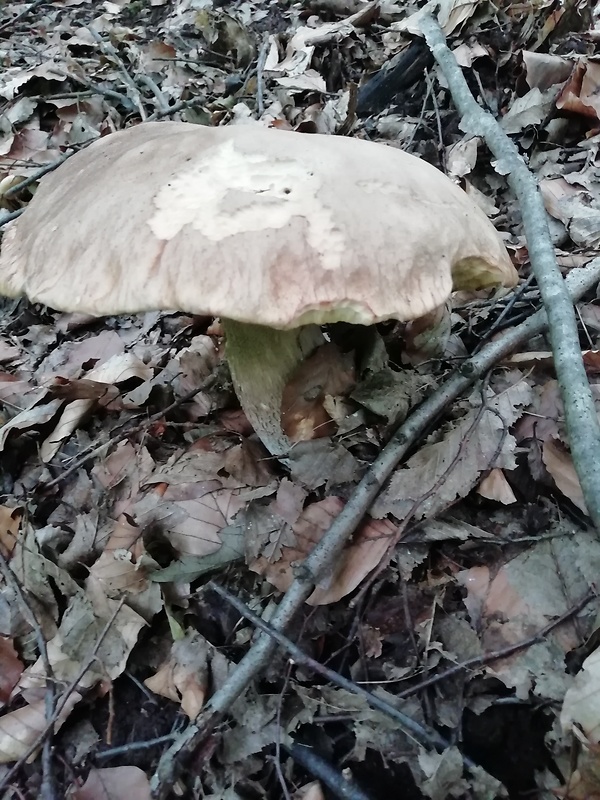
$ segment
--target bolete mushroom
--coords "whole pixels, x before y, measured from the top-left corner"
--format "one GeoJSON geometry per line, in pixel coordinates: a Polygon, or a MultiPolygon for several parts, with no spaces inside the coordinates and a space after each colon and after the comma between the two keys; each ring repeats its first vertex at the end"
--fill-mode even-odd
{"type": "Polygon", "coordinates": [[[405,321],[416,319],[446,302],[454,288],[473,289],[496,285],[514,286],[518,276],[492,223],[467,195],[434,167],[395,148],[350,138],[293,133],[251,125],[212,128],[177,122],[145,123],[99,139],[44,178],[25,212],[5,233],[0,259],[0,293],[11,296],[24,296],[57,309],[103,315],[162,309],[219,316],[223,319],[228,359],[237,395],[257,434],[272,453],[283,456],[290,445],[281,428],[281,393],[294,368],[320,342],[320,325],[340,321],[368,325],[390,318],[405,321]]]}

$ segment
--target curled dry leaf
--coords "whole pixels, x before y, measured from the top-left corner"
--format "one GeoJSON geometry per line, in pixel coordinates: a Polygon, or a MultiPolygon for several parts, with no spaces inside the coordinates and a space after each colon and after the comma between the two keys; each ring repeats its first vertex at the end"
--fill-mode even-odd
{"type": "Polygon", "coordinates": [[[600,76],[600,64],[581,58],[577,63],[570,78],[562,90],[556,101],[557,108],[597,119],[600,118],[600,102],[599,98],[600,76]]]}
{"type": "Polygon", "coordinates": [[[351,390],[355,382],[354,370],[349,356],[342,354],[334,344],[330,343],[319,348],[297,368],[283,390],[281,421],[282,428],[292,443],[330,435],[335,432],[336,426],[324,405],[326,398],[336,397],[345,394],[351,390]]]}
{"type": "Polygon", "coordinates": [[[162,607],[162,600],[159,587],[148,580],[149,565],[155,563],[147,556],[142,540],[141,531],[123,516],[115,525],[103,552],[91,568],[86,583],[86,590],[91,596],[102,595],[111,598],[118,598],[125,595],[129,605],[148,622],[162,607]]]}
{"type": "Polygon", "coordinates": [[[506,505],[514,503],[517,501],[515,496],[502,470],[497,468],[492,470],[480,483],[477,491],[482,497],[499,502],[506,505]]]}
{"type": "MultiPolygon", "coordinates": [[[[312,605],[321,605],[335,602],[356,588],[360,583],[381,561],[396,530],[395,526],[386,520],[369,520],[359,525],[351,544],[343,551],[331,576],[314,590],[307,602],[312,605]]],[[[303,560],[320,540],[344,506],[342,500],[336,497],[329,497],[306,507],[295,523],[291,526],[296,539],[295,546],[282,546],[280,558],[273,563],[262,555],[250,563],[250,569],[264,576],[281,591],[287,591],[294,577],[293,570],[294,564],[303,560]]]]}
{"type": "Polygon", "coordinates": [[[98,389],[105,386],[105,394],[100,396],[108,400],[113,399],[118,396],[117,385],[136,377],[141,381],[149,379],[152,375],[152,370],[131,353],[117,353],[104,362],[87,373],[86,377],[96,388],[96,395],[89,399],[78,399],[69,403],[62,413],[59,421],[54,430],[42,444],[40,454],[43,461],[48,462],[52,460],[64,442],[76,430],[87,415],[94,407],[98,399],[98,389]]]}
{"type": "Polygon", "coordinates": [[[196,632],[188,632],[184,638],[173,643],[169,660],[161,666],[155,674],[144,681],[148,689],[181,704],[182,709],[191,720],[195,719],[204,704],[210,681],[209,677],[211,648],[206,639],[196,632]]]}
{"type": "Polygon", "coordinates": [[[59,399],[54,399],[47,403],[24,410],[20,412],[0,428],[0,452],[5,447],[9,434],[14,431],[20,431],[38,427],[50,421],[63,405],[63,401],[59,399]]]}
{"type": "Polygon", "coordinates": [[[143,770],[135,766],[121,766],[111,768],[97,769],[93,768],[90,772],[84,785],[79,787],[72,787],[69,796],[69,800],[124,800],[150,800],[151,796],[149,780],[143,770]]]}

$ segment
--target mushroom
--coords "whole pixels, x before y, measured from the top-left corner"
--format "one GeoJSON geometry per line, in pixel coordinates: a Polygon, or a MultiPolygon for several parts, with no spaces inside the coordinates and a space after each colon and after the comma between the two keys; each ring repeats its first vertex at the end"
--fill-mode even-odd
{"type": "Polygon", "coordinates": [[[44,178],[24,214],[5,232],[0,259],[0,294],[26,297],[60,310],[102,315],[158,310],[181,311],[222,317],[227,356],[238,398],[258,436],[274,455],[285,455],[291,444],[281,429],[281,399],[284,386],[297,365],[322,341],[320,325],[341,321],[368,326],[390,318],[402,321],[417,319],[445,303],[453,290],[515,284],[518,276],[492,223],[464,192],[432,166],[393,147],[350,138],[295,133],[251,125],[209,128],[180,122],[145,123],[99,139],[44,178]]]}

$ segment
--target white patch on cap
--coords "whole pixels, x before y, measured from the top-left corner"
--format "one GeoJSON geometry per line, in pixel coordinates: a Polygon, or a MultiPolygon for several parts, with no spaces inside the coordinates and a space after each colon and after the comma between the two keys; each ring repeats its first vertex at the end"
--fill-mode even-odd
{"type": "Polygon", "coordinates": [[[155,236],[162,240],[172,240],[188,224],[211,241],[219,241],[241,233],[284,228],[296,217],[302,217],[308,223],[308,241],[311,247],[320,254],[324,269],[336,269],[340,267],[345,248],[345,237],[336,224],[330,209],[324,206],[318,197],[322,187],[320,178],[311,171],[310,160],[305,164],[293,159],[283,160],[267,153],[249,153],[236,151],[233,141],[229,141],[210,149],[160,189],[154,200],[156,211],[148,223],[155,236]]]}

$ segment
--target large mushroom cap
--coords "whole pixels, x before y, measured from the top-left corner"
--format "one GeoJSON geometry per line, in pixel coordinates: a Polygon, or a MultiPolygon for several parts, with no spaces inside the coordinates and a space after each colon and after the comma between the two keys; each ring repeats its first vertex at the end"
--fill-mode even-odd
{"type": "Polygon", "coordinates": [[[445,302],[454,288],[516,283],[516,273],[490,220],[459,188],[432,166],[397,149],[354,139],[293,133],[251,125],[211,128],[177,122],[145,123],[102,138],[45,177],[28,208],[5,234],[0,261],[0,292],[13,297],[22,294],[54,308],[100,315],[160,309],[208,314],[283,329],[314,322],[343,321],[367,324],[389,318],[404,320],[416,318],[445,302]]]}

